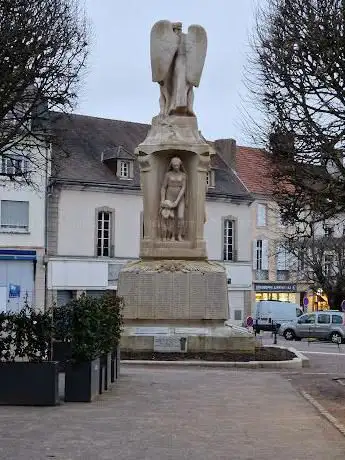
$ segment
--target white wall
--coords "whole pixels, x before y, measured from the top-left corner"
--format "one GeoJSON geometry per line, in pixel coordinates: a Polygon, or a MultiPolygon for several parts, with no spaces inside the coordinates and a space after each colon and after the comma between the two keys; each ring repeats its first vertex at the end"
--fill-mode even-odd
{"type": "MultiPolygon", "coordinates": [[[[77,190],[62,190],[60,194],[58,232],[58,255],[84,256],[91,257],[95,256],[95,209],[104,206],[115,209],[115,257],[132,258],[137,258],[139,254],[140,234],[140,214],[142,210],[142,197],[138,195],[131,195],[123,193],[111,193],[95,191],[77,190]]],[[[250,209],[246,204],[238,205],[212,201],[207,203],[207,222],[205,226],[205,237],[207,244],[209,259],[220,260],[222,256],[223,235],[222,230],[222,217],[231,215],[237,219],[238,225],[236,233],[238,244],[238,259],[246,261],[251,260],[251,238],[250,209]]]]}
{"type": "Polygon", "coordinates": [[[249,206],[242,204],[237,205],[229,202],[220,202],[210,201],[206,203],[207,217],[207,221],[205,225],[205,238],[207,242],[208,256],[210,260],[220,260],[223,256],[223,238],[222,217],[233,216],[237,221],[237,226],[235,233],[237,241],[238,259],[240,261],[251,261],[251,212],[249,206]]]}
{"type": "Polygon", "coordinates": [[[59,210],[58,233],[58,255],[95,256],[95,241],[96,209],[104,206],[115,209],[115,257],[138,258],[139,250],[140,220],[140,213],[142,210],[142,197],[137,195],[130,195],[122,193],[112,193],[92,191],[66,190],[62,190],[60,195],[59,210]]]}
{"type": "Polygon", "coordinates": [[[92,260],[87,261],[79,260],[50,260],[48,266],[48,289],[66,289],[99,288],[108,288],[108,262],[104,261],[92,260]]]}
{"type": "Polygon", "coordinates": [[[238,288],[244,289],[251,290],[252,286],[252,266],[251,262],[245,264],[237,263],[236,264],[230,263],[225,263],[221,264],[225,267],[227,274],[227,278],[231,280],[231,284],[228,285],[229,289],[238,288]]]}
{"type": "Polygon", "coordinates": [[[45,206],[45,185],[43,177],[37,176],[37,179],[35,188],[22,184],[16,184],[4,178],[0,180],[0,199],[4,200],[25,201],[29,201],[29,231],[25,233],[13,231],[9,232],[4,232],[0,230],[0,246],[4,247],[44,247],[45,206]]]}

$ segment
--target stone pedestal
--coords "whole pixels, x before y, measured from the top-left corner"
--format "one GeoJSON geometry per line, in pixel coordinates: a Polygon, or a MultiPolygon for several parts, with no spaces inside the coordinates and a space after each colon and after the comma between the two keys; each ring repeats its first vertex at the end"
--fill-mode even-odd
{"type": "Polygon", "coordinates": [[[153,118],[151,128],[146,139],[137,147],[136,151],[140,168],[141,182],[144,199],[143,205],[144,211],[144,234],[140,244],[140,257],[144,259],[206,259],[207,255],[203,232],[205,216],[206,177],[210,163],[210,156],[214,153],[211,147],[199,133],[196,117],[167,116],[167,117],[158,116],[153,118]],[[176,156],[180,158],[187,176],[185,219],[185,234],[184,241],[162,241],[159,214],[161,197],[160,193],[165,174],[172,158],[176,156]]]}
{"type": "Polygon", "coordinates": [[[156,351],[162,349],[183,351],[184,344],[191,351],[220,351],[240,348],[253,351],[254,342],[247,334],[238,336],[236,332],[223,326],[228,317],[228,294],[225,268],[219,264],[208,261],[204,236],[206,185],[206,176],[209,169],[211,156],[214,152],[199,132],[195,116],[175,116],[154,117],[146,139],[136,149],[140,170],[144,212],[144,231],[140,243],[140,260],[129,263],[119,273],[118,294],[124,298],[124,312],[125,328],[121,343],[124,349],[131,352],[146,350],[156,351]],[[166,222],[171,218],[181,224],[181,209],[177,206],[183,196],[183,237],[178,227],[168,234],[166,222]]]}
{"type": "Polygon", "coordinates": [[[211,326],[222,325],[228,316],[227,282],[225,270],[221,265],[207,261],[167,260],[157,261],[138,261],[130,263],[121,271],[119,276],[118,291],[119,295],[124,297],[125,301],[124,317],[126,325],[157,325],[164,326],[179,325],[198,326],[207,324],[211,326]]]}

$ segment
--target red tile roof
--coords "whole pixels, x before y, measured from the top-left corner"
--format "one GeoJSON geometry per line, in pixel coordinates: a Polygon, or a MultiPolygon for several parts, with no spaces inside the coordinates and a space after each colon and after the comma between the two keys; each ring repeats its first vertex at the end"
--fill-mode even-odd
{"type": "Polygon", "coordinates": [[[270,171],[272,171],[272,166],[270,162],[268,153],[263,150],[256,148],[240,146],[237,146],[236,153],[236,171],[238,175],[247,188],[252,193],[263,194],[267,195],[272,193],[273,187],[272,176],[270,176],[270,171]]]}

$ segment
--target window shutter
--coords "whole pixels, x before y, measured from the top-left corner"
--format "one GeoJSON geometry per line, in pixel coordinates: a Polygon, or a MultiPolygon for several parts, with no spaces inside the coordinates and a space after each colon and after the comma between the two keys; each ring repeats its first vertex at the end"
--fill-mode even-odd
{"type": "Polygon", "coordinates": [[[134,176],[134,163],[133,161],[129,161],[129,177],[132,179],[134,176]]]}
{"type": "Polygon", "coordinates": [[[262,240],[262,269],[264,270],[268,270],[269,261],[268,246],[268,240],[262,240]]]}
{"type": "Polygon", "coordinates": [[[257,206],[257,226],[261,227],[262,226],[266,226],[266,205],[260,204],[260,202],[257,206]]]}
{"type": "Polygon", "coordinates": [[[256,270],[257,255],[256,251],[257,245],[257,240],[253,240],[253,269],[256,270]]]}
{"type": "Polygon", "coordinates": [[[282,270],[286,270],[286,253],[285,249],[281,246],[278,246],[277,249],[277,270],[282,271],[282,270]]]}

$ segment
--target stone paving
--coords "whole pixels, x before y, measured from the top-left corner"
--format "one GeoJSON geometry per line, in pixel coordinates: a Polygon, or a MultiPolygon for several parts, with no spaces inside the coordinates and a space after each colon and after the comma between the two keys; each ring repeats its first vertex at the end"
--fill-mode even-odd
{"type": "Polygon", "coordinates": [[[194,368],[190,369],[129,367],[122,366],[122,376],[112,391],[91,404],[65,404],[55,408],[0,407],[0,460],[44,460],[48,459],[67,460],[133,460],[209,460],[213,459],[240,460],[258,460],[270,458],[280,460],[343,460],[345,453],[345,438],[315,411],[299,394],[283,376],[270,372],[225,370],[194,368]]]}

